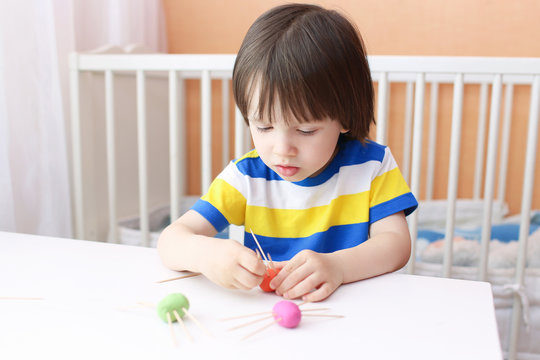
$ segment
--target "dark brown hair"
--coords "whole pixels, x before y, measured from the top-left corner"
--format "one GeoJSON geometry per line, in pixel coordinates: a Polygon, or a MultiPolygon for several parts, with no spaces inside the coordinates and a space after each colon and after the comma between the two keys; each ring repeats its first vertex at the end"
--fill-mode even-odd
{"type": "Polygon", "coordinates": [[[245,120],[249,125],[248,114],[255,87],[259,88],[259,98],[254,100],[258,105],[258,117],[272,122],[275,115],[272,110],[277,101],[281,108],[284,121],[290,121],[290,114],[300,122],[329,118],[338,120],[348,132],[348,136],[363,141],[368,135],[370,125],[374,122],[373,99],[373,86],[366,54],[362,40],[355,26],[337,11],[325,9],[315,5],[301,4],[288,4],[273,8],[261,15],[250,27],[238,52],[233,71],[233,91],[236,103],[245,120]]]}

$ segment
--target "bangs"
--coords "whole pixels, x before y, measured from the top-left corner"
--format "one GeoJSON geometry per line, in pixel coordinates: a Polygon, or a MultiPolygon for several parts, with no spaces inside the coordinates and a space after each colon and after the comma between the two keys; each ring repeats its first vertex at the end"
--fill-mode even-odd
{"type": "Polygon", "coordinates": [[[339,121],[350,137],[362,140],[368,135],[370,124],[374,122],[373,111],[373,88],[370,72],[362,42],[356,29],[349,21],[335,11],[328,11],[314,5],[286,5],[276,8],[262,15],[249,29],[237,55],[233,71],[233,93],[238,107],[248,125],[250,116],[268,122],[282,121],[288,124],[292,122],[310,122],[328,119],[339,121]]]}
{"type": "MultiPolygon", "coordinates": [[[[244,93],[245,110],[240,109],[245,119],[248,120],[254,118],[272,123],[277,119],[287,124],[297,122],[302,123],[323,120],[328,117],[332,117],[328,112],[326,106],[320,102],[313,101],[314,97],[313,91],[302,80],[303,74],[288,74],[293,76],[288,76],[284,78],[276,75],[276,71],[267,70],[265,76],[261,75],[261,71],[253,75],[244,93]],[[260,81],[264,77],[265,81],[260,81]]],[[[282,74],[284,69],[280,69],[282,74]]]]}
{"type": "Polygon", "coordinates": [[[344,115],[340,110],[345,109],[346,105],[341,102],[338,89],[341,85],[336,83],[336,76],[333,76],[331,60],[326,57],[330,54],[321,51],[309,38],[308,34],[303,34],[296,31],[287,31],[274,45],[264,57],[251,62],[252,68],[244,70],[243,76],[244,80],[237,83],[239,95],[244,98],[241,103],[245,104],[245,108],[239,107],[245,119],[255,115],[259,118],[272,123],[276,117],[288,124],[292,121],[307,122],[322,120],[326,118],[341,119],[344,115]]]}

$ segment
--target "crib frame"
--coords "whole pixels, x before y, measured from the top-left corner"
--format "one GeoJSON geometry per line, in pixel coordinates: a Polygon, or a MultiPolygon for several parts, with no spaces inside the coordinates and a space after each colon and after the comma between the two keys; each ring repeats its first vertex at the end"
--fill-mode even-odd
{"type": "MultiPolygon", "coordinates": [[[[531,89],[525,168],[523,178],[518,264],[515,279],[516,284],[523,285],[525,261],[532,203],[538,136],[540,93],[540,59],[532,58],[430,57],[395,56],[369,56],[369,62],[373,78],[377,85],[377,125],[376,142],[387,143],[389,87],[394,82],[406,83],[405,127],[402,172],[409,181],[413,194],[419,194],[424,115],[423,109],[427,82],[431,85],[428,143],[430,155],[427,162],[426,197],[431,198],[433,191],[433,175],[437,113],[437,93],[439,84],[453,84],[453,102],[448,185],[448,204],[442,277],[452,277],[452,243],[456,205],[464,83],[482,84],[479,108],[479,125],[474,184],[474,198],[483,199],[482,252],[477,280],[486,281],[492,207],[495,198],[504,200],[509,146],[508,138],[502,137],[499,173],[495,174],[501,117],[505,130],[510,127],[513,85],[529,85],[531,89]],[[501,101],[503,89],[505,94],[504,112],[501,116],[501,101]],[[489,129],[486,129],[486,112],[490,105],[489,129]],[[484,153],[484,140],[487,136],[487,157],[484,153]],[[495,193],[495,178],[498,177],[498,189],[495,193]],[[491,100],[488,100],[488,87],[491,87],[491,100]]],[[[74,213],[76,238],[85,238],[85,222],[81,151],[80,79],[83,73],[103,73],[105,77],[104,97],[106,106],[107,140],[107,169],[109,228],[109,241],[114,242],[117,223],[115,194],[116,188],[114,130],[114,75],[121,72],[134,72],[137,80],[137,105],[139,188],[139,212],[142,243],[147,245],[149,240],[147,165],[145,78],[156,71],[169,79],[169,126],[171,134],[177,133],[185,121],[183,104],[175,100],[183,94],[183,80],[188,79],[201,79],[201,186],[204,192],[210,186],[212,155],[210,151],[211,135],[211,79],[221,79],[223,87],[223,117],[228,119],[228,84],[236,55],[118,54],[92,54],[72,53],[70,60],[71,128],[74,213]]],[[[170,137],[170,189],[171,219],[179,216],[178,200],[185,192],[185,171],[182,159],[184,138],[170,137]]],[[[522,308],[520,297],[515,294],[508,352],[508,358],[515,359],[522,308]]],[[[250,145],[248,133],[240,113],[235,109],[234,157],[239,157],[250,145]]],[[[417,212],[408,217],[414,255],[417,230],[417,212]]],[[[225,125],[222,130],[224,147],[228,146],[229,128],[225,125]]],[[[415,274],[415,259],[412,255],[406,270],[415,274]]],[[[223,164],[231,160],[224,157],[223,164]]]]}

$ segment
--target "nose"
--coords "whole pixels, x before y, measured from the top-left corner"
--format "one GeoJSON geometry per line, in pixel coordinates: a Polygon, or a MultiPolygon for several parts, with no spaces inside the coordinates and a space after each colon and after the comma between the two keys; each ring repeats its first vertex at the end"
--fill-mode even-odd
{"type": "Polygon", "coordinates": [[[297,155],[297,149],[291,136],[285,132],[276,135],[273,146],[273,150],[274,154],[280,156],[285,157],[289,157],[297,155]]]}

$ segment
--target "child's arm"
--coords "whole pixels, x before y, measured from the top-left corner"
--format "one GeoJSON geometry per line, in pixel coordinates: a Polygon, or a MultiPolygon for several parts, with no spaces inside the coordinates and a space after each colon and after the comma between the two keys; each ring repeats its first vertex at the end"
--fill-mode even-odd
{"type": "Polygon", "coordinates": [[[353,282],[398,270],[406,264],[409,258],[411,249],[409,229],[403,211],[382,219],[372,224],[370,230],[371,236],[367,241],[355,247],[326,254],[305,250],[299,253],[284,265],[282,269],[269,285],[276,290],[277,294],[291,299],[301,297],[306,301],[319,301],[325,299],[337,289],[341,284],[353,282]]]}
{"type": "Polygon", "coordinates": [[[214,282],[224,287],[233,288],[250,289],[258,285],[262,281],[265,270],[264,262],[257,258],[256,253],[234,240],[219,239],[214,237],[216,230],[205,218],[196,211],[190,210],[162,231],[158,241],[158,252],[164,264],[174,270],[187,270],[201,273],[214,282]]]}

